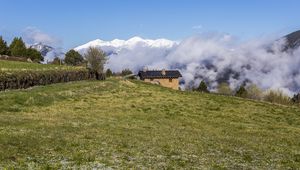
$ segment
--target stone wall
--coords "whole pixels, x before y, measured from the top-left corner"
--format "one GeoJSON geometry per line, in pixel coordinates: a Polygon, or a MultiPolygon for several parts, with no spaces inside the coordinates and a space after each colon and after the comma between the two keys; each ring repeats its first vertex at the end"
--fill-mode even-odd
{"type": "Polygon", "coordinates": [[[164,87],[173,88],[171,89],[178,90],[179,88],[179,80],[177,79],[146,79],[143,81],[155,84],[158,84],[164,87]]]}
{"type": "Polygon", "coordinates": [[[19,57],[10,56],[4,55],[0,55],[0,60],[3,60],[16,61],[29,62],[27,61],[28,59],[27,58],[19,57]]]}

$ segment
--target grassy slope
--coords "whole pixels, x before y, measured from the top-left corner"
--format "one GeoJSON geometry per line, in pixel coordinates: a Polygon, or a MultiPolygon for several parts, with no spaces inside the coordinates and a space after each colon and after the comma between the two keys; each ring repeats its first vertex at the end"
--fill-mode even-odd
{"type": "Polygon", "coordinates": [[[14,71],[31,70],[49,70],[66,69],[71,69],[80,68],[80,67],[62,66],[48,64],[44,64],[30,63],[24,62],[12,61],[0,60],[0,71],[14,71]]]}
{"type": "Polygon", "coordinates": [[[141,82],[128,82],[112,79],[104,82],[90,81],[53,85],[26,90],[5,92],[0,92],[0,167],[8,167],[13,166],[26,168],[31,167],[85,167],[140,168],[144,167],[149,168],[216,168],[242,169],[246,167],[252,169],[283,169],[300,167],[300,109],[241,99],[207,94],[175,91],[141,82]]]}

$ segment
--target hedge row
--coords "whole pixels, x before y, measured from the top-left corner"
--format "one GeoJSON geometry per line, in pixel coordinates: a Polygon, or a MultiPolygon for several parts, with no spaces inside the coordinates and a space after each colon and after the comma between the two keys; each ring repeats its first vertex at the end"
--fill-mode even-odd
{"type": "Polygon", "coordinates": [[[1,91],[8,89],[23,89],[38,85],[46,85],[56,83],[61,83],[65,82],[74,81],[86,80],[90,78],[89,72],[87,70],[83,69],[81,70],[58,70],[36,71],[30,71],[14,72],[8,73],[10,72],[0,72],[0,91],[3,90],[1,91]]]}

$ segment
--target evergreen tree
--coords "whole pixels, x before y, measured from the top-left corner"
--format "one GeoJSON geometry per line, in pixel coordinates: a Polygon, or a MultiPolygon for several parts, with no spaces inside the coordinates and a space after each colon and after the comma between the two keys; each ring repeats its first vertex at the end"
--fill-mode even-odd
{"type": "Polygon", "coordinates": [[[0,36],[0,55],[8,55],[8,50],[9,52],[8,47],[6,41],[3,40],[2,36],[0,36]]]}
{"type": "Polygon", "coordinates": [[[109,69],[107,69],[106,72],[106,77],[110,77],[114,75],[113,74],[111,70],[109,69]]]}
{"type": "Polygon", "coordinates": [[[35,49],[31,48],[28,48],[26,51],[26,57],[30,58],[31,60],[35,62],[39,62],[44,61],[44,57],[42,56],[40,52],[35,49]]]}
{"type": "Polygon", "coordinates": [[[83,63],[84,59],[78,52],[72,49],[73,50],[68,51],[65,56],[65,62],[68,66],[69,65],[77,66],[83,63]]]}
{"type": "Polygon", "coordinates": [[[209,91],[205,82],[204,81],[200,81],[202,82],[200,83],[198,88],[196,90],[200,92],[210,93],[209,92],[209,91]]]}
{"type": "Polygon", "coordinates": [[[234,96],[246,98],[248,95],[248,93],[245,87],[244,86],[243,84],[241,87],[240,85],[240,87],[236,93],[236,95],[234,96]]]}
{"type": "Polygon", "coordinates": [[[20,38],[15,37],[9,47],[10,54],[13,56],[20,57],[25,57],[27,52],[25,44],[20,36],[20,38]]]}

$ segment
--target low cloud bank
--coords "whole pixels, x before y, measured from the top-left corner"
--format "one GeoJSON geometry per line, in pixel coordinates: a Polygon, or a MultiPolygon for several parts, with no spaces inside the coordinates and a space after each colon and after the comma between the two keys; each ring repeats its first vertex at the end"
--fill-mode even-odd
{"type": "Polygon", "coordinates": [[[286,40],[275,41],[275,39],[265,38],[253,40],[245,42],[240,42],[229,35],[211,34],[207,35],[192,36],[169,48],[149,47],[141,45],[137,45],[130,49],[124,48],[118,50],[110,55],[107,67],[115,71],[121,71],[122,69],[129,68],[136,72],[145,66],[151,69],[179,69],[183,76],[183,88],[189,88],[198,86],[201,80],[208,82],[210,89],[214,90],[220,82],[228,82],[233,89],[246,82],[255,84],[264,89],[280,89],[289,95],[300,91],[300,48],[287,52],[283,52],[282,50],[286,40]]]}
{"type": "Polygon", "coordinates": [[[30,44],[40,43],[49,45],[54,47],[61,46],[62,42],[59,39],[52,36],[44,32],[43,32],[37,28],[33,27],[26,27],[28,28],[24,29],[23,34],[26,42],[30,44]]]}

